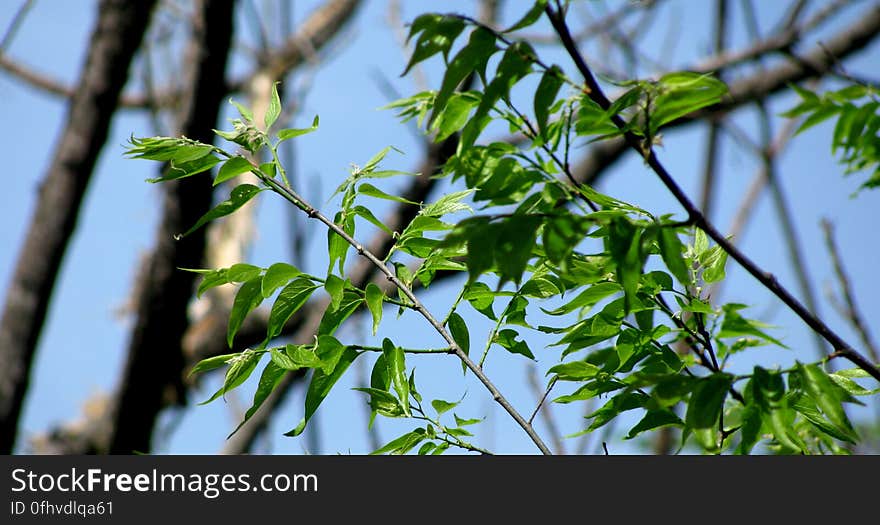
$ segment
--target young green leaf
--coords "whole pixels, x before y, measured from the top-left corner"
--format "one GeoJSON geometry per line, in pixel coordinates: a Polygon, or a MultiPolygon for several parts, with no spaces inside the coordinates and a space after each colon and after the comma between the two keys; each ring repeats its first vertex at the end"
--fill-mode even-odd
{"type": "Polygon", "coordinates": [[[278,386],[286,371],[275,363],[273,358],[273,361],[268,362],[261,375],[253,399],[251,407],[247,410],[243,419],[239,425],[227,437],[227,439],[236,433],[256,412],[272,392],[278,386]]]}
{"type": "Polygon", "coordinates": [[[231,354],[227,354],[210,357],[202,360],[191,369],[188,375],[189,376],[199,373],[219,368],[228,364],[230,360],[238,356],[238,353],[233,353],[231,354]]]}
{"type": "Polygon", "coordinates": [[[372,317],[372,335],[376,335],[377,330],[382,318],[383,310],[384,293],[380,287],[374,283],[369,283],[365,290],[365,300],[372,317]]]}
{"type": "Polygon", "coordinates": [[[297,310],[303,306],[317,287],[311,280],[304,278],[296,278],[284,287],[279,294],[272,307],[267,325],[267,338],[272,339],[280,334],[285,325],[297,310]]]}
{"type": "Polygon", "coordinates": [[[279,82],[274,82],[272,85],[269,103],[266,111],[264,120],[265,126],[265,130],[268,131],[275,122],[281,113],[281,103],[277,87],[279,82]]]}
{"type": "Polygon", "coordinates": [[[243,263],[238,263],[231,266],[226,273],[226,277],[230,283],[241,282],[245,282],[261,275],[262,273],[262,269],[254,265],[243,263]]]}
{"type": "Polygon", "coordinates": [[[229,360],[229,367],[226,373],[223,386],[219,389],[208,399],[200,403],[200,405],[207,404],[239,386],[246,381],[256,367],[262,357],[262,353],[251,350],[247,350],[236,355],[229,360]]]}
{"type": "Polygon", "coordinates": [[[532,360],[536,359],[525,341],[521,340],[517,341],[516,339],[519,335],[514,329],[503,329],[496,334],[495,342],[510,352],[513,353],[522,355],[532,360]]]}
{"type": "Polygon", "coordinates": [[[331,374],[326,374],[322,369],[315,369],[306,394],[305,405],[305,413],[303,418],[295,428],[284,434],[287,436],[299,436],[305,429],[306,425],[322,402],[329,393],[333,386],[344,373],[354,360],[358,357],[359,353],[355,350],[349,347],[344,350],[331,374]]]}
{"type": "Polygon", "coordinates": [[[250,171],[253,167],[249,160],[241,156],[235,156],[225,162],[221,167],[216,177],[215,177],[213,185],[216,186],[237,176],[250,171]]]}
{"type": "Polygon", "coordinates": [[[540,136],[546,141],[547,139],[547,126],[550,113],[550,109],[558,93],[564,82],[562,69],[553,64],[550,69],[546,70],[543,75],[535,92],[533,103],[534,110],[540,136]]]}
{"type": "Polygon", "coordinates": [[[227,332],[227,342],[229,347],[232,348],[234,338],[246,316],[262,302],[261,285],[262,278],[257,276],[241,285],[234,299],[232,308],[229,316],[227,332]]]}
{"type": "Polygon", "coordinates": [[[289,264],[280,262],[273,264],[267,269],[262,281],[261,290],[264,298],[270,297],[278,288],[287,284],[288,282],[303,274],[300,270],[289,264]]]}
{"type": "MultiPolygon", "coordinates": [[[[498,49],[496,45],[495,34],[483,28],[477,28],[471,32],[468,44],[461,49],[451,61],[446,69],[440,89],[434,98],[433,105],[433,110],[428,122],[429,127],[437,121],[440,116],[448,112],[447,102],[452,101],[454,91],[468,75],[476,71],[482,79],[485,75],[486,65],[489,59],[498,49]]],[[[464,99],[459,102],[469,105],[472,99],[464,99]]],[[[441,129],[441,136],[446,133],[441,129]]],[[[450,121],[456,119],[444,118],[450,121]]],[[[442,139],[438,136],[437,141],[442,139]]]]}
{"type": "Polygon", "coordinates": [[[334,311],[339,308],[342,301],[345,286],[345,282],[339,277],[330,273],[325,280],[324,287],[330,297],[330,311],[334,311]]]}
{"type": "Polygon", "coordinates": [[[309,128],[295,129],[285,129],[281,130],[277,133],[278,141],[277,145],[284,141],[310,133],[311,133],[317,130],[319,125],[319,117],[317,114],[313,120],[312,124],[309,128]]]}
{"type": "Polygon", "coordinates": [[[239,209],[259,193],[265,189],[249,184],[241,184],[232,190],[230,194],[230,198],[220,203],[211,210],[198,219],[195,225],[185,232],[179,237],[184,237],[195,231],[209,221],[228,215],[239,209]]]}
{"type": "Polygon", "coordinates": [[[544,11],[547,1],[548,0],[536,0],[530,9],[523,17],[510,27],[502,32],[505,33],[509,33],[529,26],[535,23],[540,17],[544,11]]]}
{"type": "Polygon", "coordinates": [[[733,382],[733,376],[725,373],[715,373],[710,376],[700,379],[697,383],[688,405],[685,422],[688,427],[694,429],[707,429],[715,427],[722,410],[724,401],[733,382]]]}
{"type": "Polygon", "coordinates": [[[410,416],[409,401],[409,383],[406,375],[405,354],[402,348],[396,346],[389,339],[385,338],[382,343],[383,353],[388,370],[388,374],[406,416],[410,416]]]}
{"type": "MultiPolygon", "coordinates": [[[[691,276],[683,256],[685,249],[678,236],[677,232],[672,228],[666,228],[664,227],[659,230],[658,242],[662,258],[667,267],[680,283],[687,285],[691,284],[691,276]]],[[[721,265],[723,277],[723,262],[721,265]]],[[[716,277],[717,275],[710,275],[710,277],[716,277]]]]}

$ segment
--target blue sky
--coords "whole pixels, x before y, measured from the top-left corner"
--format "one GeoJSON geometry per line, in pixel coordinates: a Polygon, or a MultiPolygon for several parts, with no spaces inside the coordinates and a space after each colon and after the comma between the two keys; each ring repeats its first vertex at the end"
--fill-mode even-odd
{"type": "MultiPolygon", "coordinates": [[[[152,133],[144,114],[128,111],[117,114],[88,191],[76,232],[65,259],[37,355],[19,448],[29,434],[77,417],[85,399],[97,392],[111,392],[122,366],[131,319],[117,312],[127,302],[137,260],[152,247],[159,206],[158,188],[144,182],[156,169],[149,163],[122,159],[127,137],[152,133]]],[[[387,156],[387,168],[413,169],[422,151],[409,126],[398,124],[392,112],[376,110],[390,100],[375,80],[377,72],[389,80],[402,95],[416,91],[411,78],[398,78],[407,58],[387,24],[386,2],[368,2],[317,70],[311,71],[310,87],[292,126],[306,127],[315,113],[321,116],[320,130],[296,142],[296,170],[314,204],[330,212],[335,204],[327,199],[353,163],[361,164],[388,144],[405,152],[387,156]]],[[[780,176],[790,201],[810,273],[820,295],[824,285],[835,283],[818,224],[822,217],[831,218],[865,319],[880,319],[880,296],[875,273],[880,254],[874,225],[880,193],[864,192],[853,198],[859,179],[843,177],[829,150],[830,126],[824,125],[800,135],[784,155],[780,176]]],[[[36,193],[66,113],[63,101],[25,86],[5,74],[0,75],[0,105],[6,125],[0,127],[6,173],[0,209],[0,291],[4,296],[36,199],[36,193]]],[[[94,19],[94,2],[37,2],[7,53],[71,86],[76,80],[94,19]]],[[[432,357],[415,360],[417,382],[426,397],[453,400],[467,394],[457,412],[463,417],[487,417],[474,440],[501,453],[532,453],[535,449],[474,380],[464,378],[454,358],[432,357]]],[[[814,358],[813,342],[805,326],[731,262],[723,299],[755,305],[748,312],[781,328],[774,331],[792,350],[762,348],[754,358],[770,365],[814,358]]],[[[219,450],[228,431],[237,424],[229,406],[220,401],[165,416],[157,444],[157,453],[212,453],[219,450]]],[[[662,21],[646,38],[651,48],[672,54],[661,58],[683,66],[710,48],[710,2],[672,1],[661,11],[662,21]],[[670,26],[683,35],[671,51],[664,44],[670,26]]],[[[350,372],[320,408],[322,453],[368,452],[362,394],[350,391],[356,374],[350,372]]],[[[739,245],[785,285],[797,290],[770,199],[763,195],[739,245]]],[[[653,211],[681,213],[679,208],[651,173],[635,158],[618,164],[600,189],[653,211]]],[[[715,222],[725,231],[757,167],[755,159],[731,141],[724,140],[715,222]]],[[[658,155],[690,195],[696,196],[706,131],[693,128],[669,133],[658,155]]],[[[277,238],[287,238],[289,216],[279,199],[265,193],[259,208],[259,233],[249,262],[263,266],[289,258],[289,249],[277,238]]],[[[530,413],[536,401],[524,382],[527,363],[521,358],[494,352],[487,361],[487,371],[522,412],[530,413]]],[[[397,322],[389,309],[378,337],[389,336],[400,345],[429,346],[440,339],[410,312],[397,322]]],[[[304,440],[281,437],[300,420],[303,399],[299,391],[279,412],[269,434],[273,453],[299,453],[306,449],[304,440]]],[[[325,234],[312,226],[305,268],[319,274],[326,269],[325,234]]],[[[564,434],[585,428],[582,408],[562,406],[553,408],[564,434]]],[[[437,286],[423,296],[428,307],[444,313],[453,298],[454,286],[437,286]]],[[[855,335],[821,295],[820,314],[848,340],[855,343],[855,335]]],[[[377,427],[384,442],[413,427],[412,422],[380,420],[377,427]]],[[[370,332],[365,320],[355,320],[339,335],[343,341],[363,342],[370,332]]],[[[880,49],[873,47],[852,62],[852,67],[869,73],[880,65],[880,49]]],[[[467,310],[472,342],[490,329],[481,316],[467,310]]],[[[537,366],[543,373],[559,355],[552,349],[539,349],[537,366]]],[[[743,129],[755,130],[755,112],[745,110],[736,120],[743,129]]],[[[205,399],[218,385],[219,377],[207,380],[192,400],[205,399]]],[[[734,8],[736,29],[731,46],[745,44],[739,11],[734,8]]],[[[639,452],[632,442],[608,441],[612,452],[639,452]]],[[[424,68],[432,88],[441,80],[436,62],[424,68]]],[[[542,55],[574,71],[562,56],[540,47],[542,55]]],[[[776,113],[790,107],[792,100],[776,98],[770,107],[776,113]]],[[[472,12],[475,1],[450,2],[449,8],[472,12]]],[[[315,2],[297,2],[295,12],[299,21],[315,2]]],[[[775,21],[782,3],[761,4],[775,21]]],[[[240,390],[239,403],[249,402],[253,381],[240,390]]],[[[6,28],[15,9],[0,13],[0,28],[6,28]]],[[[415,15],[414,3],[405,2],[404,20],[415,15]]],[[[240,38],[251,39],[248,25],[239,22],[240,38]]],[[[853,20],[861,8],[847,10],[845,20],[853,20]]],[[[737,365],[748,370],[754,362],[746,357],[737,365]]],[[[245,63],[239,56],[232,69],[240,70],[245,63]]],[[[504,11],[511,22],[516,15],[510,7],[504,11]]],[[[527,6],[525,1],[510,1],[507,6],[527,6]]],[[[378,205],[375,213],[381,217],[386,207],[378,205]]]]}

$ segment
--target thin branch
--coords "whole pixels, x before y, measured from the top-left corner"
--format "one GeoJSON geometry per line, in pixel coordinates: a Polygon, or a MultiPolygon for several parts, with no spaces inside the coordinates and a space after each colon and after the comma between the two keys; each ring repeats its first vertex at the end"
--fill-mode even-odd
{"type": "MultiPolygon", "coordinates": [[[[866,371],[880,382],[880,370],[860,353],[854,349],[834,331],[802,305],[800,301],[778,282],[775,276],[763,270],[747,256],[727,240],[725,236],[699,211],[655,155],[653,148],[650,144],[643,144],[641,138],[630,132],[624,132],[624,138],[628,145],[639,153],[688,214],[688,220],[697,227],[701,229],[749,273],[783,302],[810,327],[830,343],[836,352],[866,371]]],[[[607,98],[572,40],[564,19],[549,6],[546,10],[547,15],[562,41],[565,48],[584,78],[586,91],[592,100],[606,111],[612,104],[607,98]]],[[[625,129],[625,124],[619,116],[615,116],[612,120],[619,129],[625,129]]],[[[880,20],[880,4],[872,12],[880,20]]]]}
{"type": "Polygon", "coordinates": [[[28,12],[33,6],[36,0],[25,0],[16,12],[9,26],[0,41],[0,54],[3,54],[15,37],[16,33],[23,23],[28,12]]]}
{"type": "MultiPolygon", "coordinates": [[[[711,217],[715,185],[718,174],[716,174],[718,161],[720,143],[719,139],[720,123],[715,119],[710,119],[705,156],[703,175],[702,192],[699,206],[707,217],[711,217]]],[[[714,32],[715,36],[714,49],[715,54],[722,54],[725,48],[726,40],[727,13],[728,5],[727,0],[716,0],[715,27],[714,32]]],[[[722,73],[720,69],[717,74],[722,80],[722,73]]]]}
{"type": "Polygon", "coordinates": [[[535,366],[530,366],[526,373],[529,386],[536,398],[538,398],[538,403],[528,421],[532,423],[535,417],[540,413],[544,420],[553,443],[555,453],[562,455],[566,454],[563,440],[550,406],[544,406],[547,398],[556,382],[555,380],[551,380],[546,388],[542,391],[536,368],[535,366]]]}
{"type": "Polygon", "coordinates": [[[839,282],[840,290],[844,300],[846,317],[856,332],[875,363],[880,363],[880,355],[871,335],[868,326],[856,305],[851,282],[845,270],[840,253],[834,238],[833,226],[827,218],[823,218],[821,224],[828,252],[831,258],[835,274],[839,282]]]}

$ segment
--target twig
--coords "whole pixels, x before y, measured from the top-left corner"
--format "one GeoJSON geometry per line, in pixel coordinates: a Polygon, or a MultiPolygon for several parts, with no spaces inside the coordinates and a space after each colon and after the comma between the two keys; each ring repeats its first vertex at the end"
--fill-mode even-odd
{"type": "MultiPolygon", "coordinates": [[[[779,284],[775,276],[763,270],[730,242],[726,238],[696,207],[657,158],[651,145],[645,145],[638,136],[630,132],[624,132],[625,141],[631,148],[636,150],[687,212],[689,222],[701,229],[748,272],[782,301],[812,329],[816,331],[847,359],[866,371],[880,382],[880,370],[853,348],[834,331],[802,305],[786,288],[779,284]]],[[[551,22],[561,39],[566,50],[583,76],[586,90],[591,99],[606,111],[611,105],[574,43],[564,20],[548,5],[546,12],[551,22]]],[[[618,128],[625,129],[625,124],[619,116],[614,116],[612,120],[618,128]]]]}
{"type": "Polygon", "coordinates": [[[27,13],[33,6],[35,0],[25,0],[16,12],[7,30],[0,41],[0,54],[3,54],[11,43],[22,24],[27,13]]]}
{"type": "Polygon", "coordinates": [[[554,446],[555,453],[563,455],[566,454],[563,440],[552,411],[549,406],[544,407],[545,402],[556,382],[553,378],[543,392],[538,378],[537,371],[535,366],[530,366],[526,372],[528,384],[536,398],[538,398],[538,403],[528,421],[531,424],[540,411],[543,417],[554,446]]]}
{"type": "Polygon", "coordinates": [[[856,332],[875,363],[880,363],[880,353],[873,341],[869,329],[856,305],[850,280],[844,268],[842,259],[834,238],[833,226],[827,218],[823,218],[821,224],[826,244],[840,288],[845,304],[845,311],[846,317],[856,332]]]}

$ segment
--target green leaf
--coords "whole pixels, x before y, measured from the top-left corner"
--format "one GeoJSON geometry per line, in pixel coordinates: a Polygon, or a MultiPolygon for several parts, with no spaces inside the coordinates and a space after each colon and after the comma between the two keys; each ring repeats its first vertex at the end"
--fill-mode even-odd
{"type": "Polygon", "coordinates": [[[707,74],[700,74],[689,72],[677,72],[665,75],[659,79],[658,84],[661,94],[655,98],[653,111],[650,116],[651,120],[652,135],[661,126],[678,118],[710,105],[717,103],[727,92],[727,87],[723,82],[707,74]]]}
{"type": "Polygon", "coordinates": [[[251,407],[247,410],[243,419],[239,425],[227,436],[227,439],[233,435],[252,417],[278,385],[286,372],[287,371],[280,367],[273,361],[269,361],[264,368],[255,391],[251,407]]]}
{"type": "Polygon", "coordinates": [[[280,334],[288,321],[293,315],[298,310],[303,306],[317,287],[311,280],[304,278],[296,278],[284,287],[275,301],[270,312],[267,328],[267,338],[272,339],[280,334]]]}
{"type": "Polygon", "coordinates": [[[391,381],[406,416],[410,416],[409,401],[409,385],[406,374],[405,354],[402,348],[396,346],[389,339],[385,338],[382,343],[383,353],[391,381]]]}
{"type": "Polygon", "coordinates": [[[268,106],[266,110],[264,122],[265,122],[265,129],[268,131],[281,114],[281,102],[277,88],[278,82],[274,82],[272,85],[270,98],[268,106]]]}
{"type": "Polygon", "coordinates": [[[288,282],[303,274],[300,270],[289,264],[280,262],[273,264],[267,269],[262,281],[261,287],[262,294],[264,298],[270,297],[278,288],[287,284],[288,282]]]}
{"type": "Polygon", "coordinates": [[[317,114],[313,120],[311,127],[299,129],[292,129],[294,128],[280,130],[277,134],[279,144],[284,141],[316,131],[319,125],[319,117],[317,114]]]}
{"type": "Polygon", "coordinates": [[[358,188],[358,193],[372,197],[387,200],[416,205],[419,204],[401,197],[386,193],[369,183],[362,183],[358,188]]]}
{"type": "Polygon", "coordinates": [[[334,337],[329,335],[319,335],[317,338],[315,353],[320,362],[319,367],[325,374],[331,374],[338,364],[340,359],[347,347],[334,337]]]}
{"type": "Polygon", "coordinates": [[[220,203],[211,210],[198,219],[195,225],[177,238],[184,237],[190,234],[198,229],[206,223],[215,219],[231,214],[240,208],[258,194],[265,189],[249,184],[241,184],[233,189],[230,194],[230,198],[220,203]]]}
{"type": "MultiPolygon", "coordinates": [[[[325,367],[330,368],[325,361],[323,361],[316,351],[315,345],[299,345],[287,344],[284,351],[294,366],[298,368],[320,368],[325,367]]],[[[325,351],[327,345],[325,343],[325,351]]]]}
{"type": "Polygon", "coordinates": [[[458,148],[459,153],[472,146],[490,120],[488,114],[498,101],[509,96],[511,88],[531,71],[531,64],[535,53],[530,44],[522,41],[518,41],[509,46],[498,65],[495,76],[486,88],[479,106],[470,120],[462,131],[458,148]]]}
{"type": "Polygon", "coordinates": [[[358,205],[352,208],[352,212],[368,221],[390,235],[392,234],[391,228],[389,228],[377,218],[375,216],[369,209],[360,205],[358,205]]]}
{"type": "Polygon", "coordinates": [[[212,155],[206,155],[193,160],[184,162],[172,160],[168,166],[165,173],[162,177],[147,179],[147,182],[154,183],[176,180],[192,176],[209,170],[221,161],[219,158],[212,155]]]}
{"type": "Polygon", "coordinates": [[[666,409],[660,410],[649,410],[643,418],[633,427],[630,430],[624,439],[627,440],[635,437],[642,432],[661,427],[673,425],[676,426],[683,426],[684,424],[678,416],[673,412],[666,409]]]}
{"type": "Polygon", "coordinates": [[[458,416],[454,413],[454,419],[456,423],[459,427],[472,425],[481,422],[482,420],[477,418],[469,419],[463,419],[458,416]]]}
{"type": "Polygon", "coordinates": [[[760,438],[760,433],[762,426],[762,411],[756,404],[748,404],[743,410],[741,418],[742,420],[740,434],[741,432],[741,440],[736,450],[737,454],[749,454],[760,438]]]}
{"type": "Polygon", "coordinates": [[[589,309],[603,299],[611,295],[622,291],[622,287],[617,282],[603,282],[591,286],[579,294],[572,300],[564,305],[550,311],[542,309],[546,314],[557,316],[565,315],[574,311],[584,309],[589,309]]]}
{"type": "Polygon", "coordinates": [[[355,350],[349,347],[344,350],[331,374],[326,374],[322,369],[315,369],[306,394],[305,405],[305,415],[298,425],[293,429],[284,434],[291,437],[300,435],[305,429],[306,425],[321,403],[329,393],[333,386],[344,373],[354,360],[358,357],[359,353],[355,350]]]}
{"type": "Polygon", "coordinates": [[[370,407],[373,414],[378,413],[388,417],[400,417],[405,415],[399,400],[395,396],[384,390],[361,387],[357,387],[352,389],[363,392],[370,395],[370,407]]]}
{"type": "Polygon", "coordinates": [[[815,402],[832,424],[845,433],[850,433],[854,430],[841,403],[851,399],[847,392],[833,381],[825,371],[815,364],[806,365],[798,363],[797,368],[799,370],[805,391],[815,402]]]}
{"type": "MultiPolygon", "coordinates": [[[[346,259],[348,250],[350,246],[346,239],[329,228],[327,231],[328,239],[328,252],[329,258],[328,273],[331,273],[336,262],[339,262],[338,268],[340,274],[344,274],[344,263],[346,259]]],[[[334,221],[337,225],[341,224],[346,232],[352,236],[354,229],[354,219],[343,211],[339,211],[334,217],[334,221]]]]}
{"type": "Polygon", "coordinates": [[[609,252],[616,266],[616,279],[624,289],[624,310],[627,314],[632,308],[635,297],[638,290],[639,280],[645,260],[645,255],[642,250],[641,244],[643,229],[636,227],[625,218],[613,219],[608,226],[608,236],[606,240],[609,252]]]}
{"type": "Polygon", "coordinates": [[[254,166],[245,158],[241,156],[235,156],[225,162],[221,167],[216,177],[215,177],[213,185],[216,186],[237,176],[250,171],[254,166]]]}
{"type": "Polygon", "coordinates": [[[229,365],[224,380],[223,386],[219,389],[207,400],[198,404],[202,405],[207,404],[239,386],[249,377],[262,357],[262,353],[251,350],[247,350],[234,356],[228,361],[229,365]]]}
{"type": "Polygon", "coordinates": [[[593,421],[587,430],[592,431],[604,425],[613,419],[622,412],[644,407],[649,401],[650,397],[643,393],[632,391],[624,391],[614,397],[599,409],[586,417],[589,419],[593,419],[593,421]]]}
{"type": "Polygon", "coordinates": [[[301,368],[289,355],[284,347],[270,349],[271,360],[276,367],[286,370],[297,370],[301,368]]]}
{"type": "Polygon", "coordinates": [[[753,320],[745,318],[737,312],[745,307],[745,305],[734,303],[728,303],[722,307],[724,314],[724,320],[717,336],[719,338],[749,336],[749,335],[757,337],[783,348],[788,348],[778,340],[765,333],[760,329],[770,326],[763,323],[753,320]]]}
{"type": "Polygon", "coordinates": [[[518,21],[510,27],[501,33],[507,33],[528,27],[536,22],[540,17],[544,10],[548,0],[537,0],[526,14],[518,21]]]}
{"type": "Polygon", "coordinates": [[[371,373],[370,384],[372,388],[376,388],[381,390],[388,391],[391,385],[391,381],[386,360],[384,354],[379,354],[371,373]]]}
{"type": "Polygon", "coordinates": [[[247,122],[252,123],[255,121],[252,111],[242,105],[234,100],[235,99],[230,98],[229,103],[235,107],[238,111],[241,117],[247,121],[247,122]]]}
{"type": "Polygon", "coordinates": [[[473,308],[487,317],[492,320],[497,320],[497,319],[492,309],[495,298],[498,294],[492,291],[485,283],[479,282],[473,282],[467,285],[463,298],[467,300],[473,308]]]}
{"type": "MultiPolygon", "coordinates": [[[[536,242],[537,230],[541,223],[540,217],[516,215],[499,225],[494,245],[494,253],[495,263],[500,275],[500,285],[509,280],[519,285],[529,260],[532,256],[534,247],[536,242]]],[[[472,255],[471,245],[468,249],[468,257],[472,255]]]]}
{"type": "Polygon", "coordinates": [[[465,190],[446,194],[435,202],[425,207],[421,210],[420,215],[427,217],[440,217],[444,215],[461,211],[470,211],[472,207],[460,201],[475,191],[474,189],[465,190]]]}
{"type": "MultiPolygon", "coordinates": [[[[483,28],[477,28],[471,32],[468,43],[456,55],[446,68],[440,90],[436,93],[433,103],[433,110],[428,122],[429,127],[436,122],[437,127],[442,126],[437,118],[448,112],[447,102],[452,101],[454,91],[468,75],[477,69],[482,79],[485,75],[486,64],[489,59],[498,49],[495,43],[495,34],[483,28]]],[[[464,98],[459,98],[460,108],[456,111],[460,113],[464,106],[470,106],[472,99],[464,98]]],[[[452,123],[458,118],[440,117],[452,123]]],[[[440,135],[446,134],[442,129],[440,135]]],[[[438,136],[436,140],[443,140],[438,136]]],[[[449,123],[447,127],[453,127],[449,123]]]]}
{"type": "Polygon", "coordinates": [[[245,282],[257,277],[262,273],[262,269],[254,265],[242,263],[233,264],[227,271],[226,276],[229,283],[240,282],[245,282]]]}
{"type": "Polygon", "coordinates": [[[219,368],[228,364],[230,360],[239,355],[238,353],[234,353],[230,354],[227,354],[210,357],[202,360],[193,367],[187,376],[191,376],[195,374],[219,368]]]}
{"type": "Polygon", "coordinates": [[[574,362],[559,364],[554,366],[548,370],[547,374],[555,373],[558,380],[567,381],[585,381],[594,378],[600,372],[600,368],[594,364],[584,361],[574,361],[574,362]]]}
{"type": "MultiPolygon", "coordinates": [[[[662,227],[659,231],[658,243],[660,248],[661,256],[667,267],[680,283],[687,285],[691,284],[691,278],[690,273],[683,257],[685,249],[678,236],[677,232],[671,228],[662,227]]],[[[723,274],[723,264],[722,266],[722,276],[723,274]]]]}
{"type": "Polygon", "coordinates": [[[494,341],[510,352],[513,353],[522,355],[530,359],[535,360],[535,358],[525,341],[517,341],[516,338],[519,334],[514,329],[503,329],[497,333],[494,341]]]}
{"type": "Polygon", "coordinates": [[[558,93],[564,82],[562,69],[553,64],[550,69],[546,70],[543,75],[535,92],[533,103],[534,110],[540,136],[546,141],[547,139],[547,125],[550,113],[550,109],[558,93]]]}
{"type": "Polygon", "coordinates": [[[329,310],[334,311],[338,309],[341,304],[345,287],[345,282],[339,277],[330,273],[325,280],[324,287],[330,297],[330,303],[329,310]]]}
{"type": "Polygon", "coordinates": [[[703,266],[702,278],[707,283],[717,282],[723,280],[725,276],[725,265],[729,255],[719,246],[714,246],[700,255],[700,262],[703,266]]]}
{"type": "Polygon", "coordinates": [[[829,374],[829,376],[834,382],[848,393],[855,396],[859,396],[872,395],[880,392],[880,389],[868,390],[870,389],[865,388],[849,378],[836,373],[829,374]]]}
{"type": "Polygon", "coordinates": [[[341,303],[338,309],[332,310],[328,307],[323,316],[318,329],[318,335],[332,335],[338,328],[364,301],[363,297],[359,294],[350,290],[345,290],[341,303]]]}
{"type": "Polygon", "coordinates": [[[454,402],[450,402],[442,400],[436,399],[438,400],[432,400],[431,404],[435,411],[437,412],[438,416],[456,407],[461,401],[454,402]]]}
{"type": "MultiPolygon", "coordinates": [[[[469,355],[470,343],[469,331],[467,325],[462,317],[457,312],[452,312],[449,316],[447,323],[450,333],[457,345],[461,348],[465,355],[469,355]]],[[[466,372],[466,365],[462,361],[462,367],[463,373],[466,372]]]]}
{"type": "Polygon", "coordinates": [[[715,427],[722,410],[724,401],[733,382],[733,376],[725,373],[715,373],[710,376],[700,379],[697,383],[688,405],[685,421],[687,427],[694,429],[706,429],[715,427]]]}
{"type": "Polygon", "coordinates": [[[417,39],[413,53],[404,71],[401,76],[406,75],[412,67],[438,53],[442,53],[445,59],[454,41],[463,30],[465,26],[464,22],[458,18],[432,14],[418,16],[412,25],[408,41],[416,34],[421,33],[417,39]]]}
{"type": "Polygon", "coordinates": [[[381,288],[374,283],[369,283],[365,290],[365,300],[372,317],[372,335],[376,335],[377,329],[381,321],[383,312],[383,303],[385,295],[381,288]]]}
{"type": "Polygon", "coordinates": [[[404,454],[420,443],[425,439],[425,431],[420,428],[403,435],[389,442],[380,448],[370,453],[370,455],[378,455],[390,453],[399,454],[404,454]]]}
{"type": "MultiPolygon", "coordinates": [[[[203,277],[197,290],[197,298],[200,298],[205,291],[229,283],[227,276],[228,269],[219,269],[217,270],[208,270],[203,273],[203,277]]],[[[189,271],[196,271],[194,270],[186,270],[189,271]]]]}
{"type": "Polygon", "coordinates": [[[246,316],[262,302],[261,286],[262,278],[258,276],[242,284],[235,296],[229,318],[227,332],[227,342],[229,347],[232,348],[234,338],[246,316]]]}

